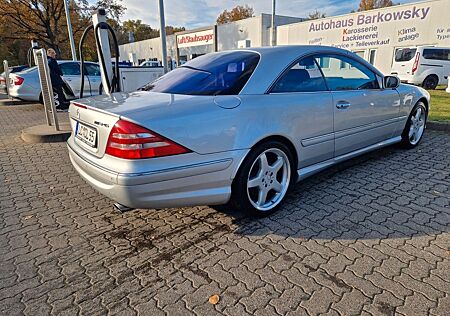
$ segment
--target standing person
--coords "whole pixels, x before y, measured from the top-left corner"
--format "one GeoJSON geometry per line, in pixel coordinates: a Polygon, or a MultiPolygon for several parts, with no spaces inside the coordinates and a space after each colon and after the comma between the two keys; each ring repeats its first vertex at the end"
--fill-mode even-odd
{"type": "Polygon", "coordinates": [[[58,110],[67,110],[69,106],[64,94],[63,89],[63,85],[64,83],[61,77],[63,74],[56,60],[56,53],[54,49],[50,48],[47,51],[48,62],[50,73],[54,96],[56,108],[58,110]]]}

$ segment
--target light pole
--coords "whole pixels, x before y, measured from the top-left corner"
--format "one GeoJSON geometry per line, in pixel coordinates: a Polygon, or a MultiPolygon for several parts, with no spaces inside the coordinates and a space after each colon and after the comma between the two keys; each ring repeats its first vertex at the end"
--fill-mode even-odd
{"type": "Polygon", "coordinates": [[[72,58],[75,62],[77,60],[76,53],[75,45],[73,35],[71,22],[70,18],[69,5],[68,1],[71,1],[69,0],[63,0],[64,2],[65,11],[67,23],[68,30],[68,34],[70,42],[72,57],[72,58]]]}
{"type": "Polygon", "coordinates": [[[167,73],[168,69],[167,64],[167,57],[166,36],[165,26],[164,9],[164,4],[163,0],[159,0],[159,4],[160,24],[160,33],[162,52],[162,64],[164,68],[164,73],[167,73]]]}
{"type": "Polygon", "coordinates": [[[275,24],[276,0],[273,0],[272,3],[272,31],[271,46],[276,46],[277,39],[276,38],[276,29],[275,24]]]}

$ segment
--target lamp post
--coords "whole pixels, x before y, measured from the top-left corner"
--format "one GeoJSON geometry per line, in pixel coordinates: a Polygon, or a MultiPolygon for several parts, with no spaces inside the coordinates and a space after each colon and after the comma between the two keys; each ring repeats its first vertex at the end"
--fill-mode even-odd
{"type": "Polygon", "coordinates": [[[272,3],[272,22],[271,20],[272,27],[272,31],[271,46],[276,46],[277,39],[276,38],[276,33],[275,20],[276,4],[276,0],[273,0],[272,3]]]}
{"type": "Polygon", "coordinates": [[[75,45],[73,35],[71,21],[70,16],[69,5],[68,1],[71,1],[69,0],[63,0],[64,2],[65,11],[67,23],[69,40],[70,40],[71,52],[72,56],[72,60],[76,61],[77,60],[76,53],[75,45]]]}
{"type": "Polygon", "coordinates": [[[165,26],[164,9],[164,4],[163,0],[159,0],[159,4],[160,24],[160,33],[162,52],[162,64],[164,68],[164,73],[167,73],[168,69],[167,64],[167,57],[166,36],[165,26]]]}

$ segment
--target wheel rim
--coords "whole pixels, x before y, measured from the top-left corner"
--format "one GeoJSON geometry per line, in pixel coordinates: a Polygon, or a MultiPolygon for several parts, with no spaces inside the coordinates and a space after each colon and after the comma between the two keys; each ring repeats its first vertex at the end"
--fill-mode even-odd
{"type": "Polygon", "coordinates": [[[410,127],[408,135],[409,136],[409,140],[412,145],[416,145],[420,140],[424,132],[425,126],[425,112],[422,107],[418,107],[413,114],[410,119],[410,127]]]}
{"type": "Polygon", "coordinates": [[[289,186],[291,174],[291,168],[289,160],[287,156],[282,150],[275,148],[271,148],[261,153],[253,163],[251,167],[247,181],[247,192],[249,200],[254,207],[261,211],[269,211],[278,205],[282,200],[286,193],[289,186]]]}

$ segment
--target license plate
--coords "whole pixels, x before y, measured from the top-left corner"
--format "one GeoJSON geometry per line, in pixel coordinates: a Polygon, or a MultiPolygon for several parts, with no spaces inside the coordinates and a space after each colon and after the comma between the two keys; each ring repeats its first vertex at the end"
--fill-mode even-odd
{"type": "Polygon", "coordinates": [[[97,141],[97,133],[96,129],[90,127],[83,124],[79,122],[77,122],[76,127],[76,137],[88,145],[94,148],[96,148],[97,141]]]}

